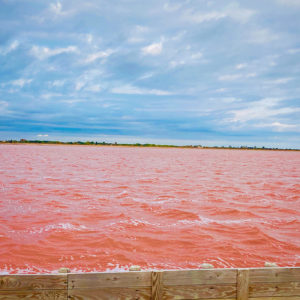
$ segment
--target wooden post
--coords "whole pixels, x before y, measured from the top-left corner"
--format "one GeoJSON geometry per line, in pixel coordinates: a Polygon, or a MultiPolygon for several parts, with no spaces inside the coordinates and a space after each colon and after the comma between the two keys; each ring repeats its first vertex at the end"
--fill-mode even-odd
{"type": "Polygon", "coordinates": [[[152,272],[151,277],[151,289],[152,287],[151,296],[151,300],[162,300],[163,292],[163,284],[162,280],[163,272],[159,272],[159,271],[157,272],[152,272]]]}
{"type": "Polygon", "coordinates": [[[249,288],[249,269],[239,269],[237,273],[237,300],[248,300],[249,288]]]}

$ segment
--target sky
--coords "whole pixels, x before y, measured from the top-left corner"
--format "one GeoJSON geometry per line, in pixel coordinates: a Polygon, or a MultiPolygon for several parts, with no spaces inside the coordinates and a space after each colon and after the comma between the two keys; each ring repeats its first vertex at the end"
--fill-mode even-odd
{"type": "Polygon", "coordinates": [[[145,1],[137,0],[67,0],[51,1],[29,0],[0,0],[0,139],[31,139],[73,141],[82,140],[133,143],[137,142],[180,145],[235,146],[244,145],[300,149],[300,0],[267,0],[233,1],[182,0],[178,1],[156,0],[145,1]]]}

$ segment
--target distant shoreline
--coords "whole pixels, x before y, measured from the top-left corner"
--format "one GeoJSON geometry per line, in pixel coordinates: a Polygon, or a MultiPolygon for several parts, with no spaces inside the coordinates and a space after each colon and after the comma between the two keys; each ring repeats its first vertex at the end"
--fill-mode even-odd
{"type": "Polygon", "coordinates": [[[32,144],[55,145],[79,145],[98,146],[133,147],[147,147],[170,148],[179,148],[202,149],[216,149],[239,150],[261,150],[284,151],[300,151],[300,149],[286,148],[277,148],[249,146],[239,146],[241,147],[233,146],[213,146],[191,145],[184,145],[180,146],[174,145],[170,145],[152,144],[148,143],[144,144],[138,143],[132,144],[120,143],[114,142],[116,143],[98,142],[89,141],[83,142],[81,141],[73,142],[49,141],[45,140],[31,140],[21,139],[19,140],[10,140],[0,141],[0,144],[32,144]]]}

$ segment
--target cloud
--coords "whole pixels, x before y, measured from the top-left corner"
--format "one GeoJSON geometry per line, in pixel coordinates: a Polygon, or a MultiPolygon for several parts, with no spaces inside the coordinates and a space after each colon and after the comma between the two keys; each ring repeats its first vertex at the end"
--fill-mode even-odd
{"type": "Polygon", "coordinates": [[[98,84],[93,84],[95,85],[90,85],[84,88],[86,89],[83,90],[87,91],[94,92],[100,92],[102,89],[100,85],[98,84]]]}
{"type": "Polygon", "coordinates": [[[114,50],[110,49],[109,49],[105,51],[99,51],[91,54],[87,56],[87,58],[83,61],[86,63],[91,63],[101,58],[106,58],[110,56],[111,54],[115,52],[114,50]]]}
{"type": "Polygon", "coordinates": [[[38,59],[42,60],[52,56],[59,55],[65,53],[74,53],[78,51],[77,47],[75,46],[70,46],[63,48],[59,48],[51,49],[47,47],[33,46],[31,49],[31,54],[38,58],[38,59]]]}
{"type": "Polygon", "coordinates": [[[55,80],[51,82],[50,81],[50,85],[53,87],[60,87],[64,86],[64,85],[66,81],[64,80],[55,80]]]}
{"type": "Polygon", "coordinates": [[[83,87],[92,88],[91,92],[92,91],[95,92],[97,88],[98,84],[98,83],[95,82],[99,82],[100,78],[99,77],[103,74],[102,71],[101,71],[97,69],[94,69],[87,71],[80,76],[76,79],[75,80],[75,89],[76,91],[80,91],[83,87]]]}
{"type": "Polygon", "coordinates": [[[300,132],[300,125],[288,124],[283,123],[279,122],[273,122],[271,123],[262,123],[254,125],[254,127],[269,127],[274,129],[274,131],[282,132],[291,131],[295,131],[300,132]]]}
{"type": "Polygon", "coordinates": [[[265,28],[263,29],[258,29],[251,32],[247,38],[247,41],[250,43],[260,44],[269,43],[279,38],[276,34],[272,33],[269,29],[265,28]]]}
{"type": "Polygon", "coordinates": [[[37,137],[48,137],[50,135],[46,134],[38,134],[37,137]]]}
{"type": "Polygon", "coordinates": [[[242,123],[247,122],[253,120],[264,120],[264,119],[281,115],[291,114],[300,111],[300,108],[290,107],[275,107],[283,100],[279,98],[264,98],[264,99],[250,103],[248,103],[246,108],[238,110],[229,111],[229,114],[233,114],[233,117],[227,121],[234,122],[238,122],[242,123]]]}
{"type": "Polygon", "coordinates": [[[59,1],[55,3],[51,3],[50,6],[50,10],[54,13],[58,15],[62,13],[62,5],[59,1]]]}
{"type": "Polygon", "coordinates": [[[222,75],[217,78],[221,81],[232,81],[242,78],[242,75],[240,74],[229,74],[227,75],[222,75]]]}
{"type": "Polygon", "coordinates": [[[266,82],[264,83],[271,84],[276,84],[274,85],[281,84],[285,84],[291,81],[292,80],[294,79],[289,77],[287,78],[282,78],[271,80],[264,81],[266,82]]]}
{"type": "Polygon", "coordinates": [[[189,53],[183,57],[181,55],[180,59],[175,60],[171,60],[169,64],[171,68],[174,68],[179,66],[188,65],[193,65],[201,61],[204,62],[206,62],[206,60],[203,60],[203,56],[202,52],[198,51],[200,52],[190,53],[189,53]]]}
{"type": "Polygon", "coordinates": [[[300,48],[293,48],[295,49],[291,49],[287,50],[287,53],[290,54],[296,54],[300,52],[300,48]]]}
{"type": "Polygon", "coordinates": [[[0,48],[0,54],[2,55],[6,55],[11,52],[17,49],[20,43],[18,43],[20,42],[16,40],[14,41],[6,47],[2,48],[0,48]]]}
{"type": "Polygon", "coordinates": [[[137,87],[130,85],[122,85],[124,86],[116,87],[111,89],[111,92],[115,94],[126,94],[145,95],[154,95],[161,96],[172,95],[173,93],[167,91],[154,89],[145,89],[137,87]]]}
{"type": "Polygon", "coordinates": [[[21,88],[28,84],[30,84],[32,81],[32,79],[29,79],[21,78],[16,80],[10,81],[10,83],[11,85],[16,86],[21,88]]]}
{"type": "Polygon", "coordinates": [[[228,18],[240,23],[244,23],[248,22],[251,17],[256,13],[252,10],[241,8],[238,4],[234,3],[232,3],[226,7],[222,10],[217,11],[201,12],[194,12],[196,11],[190,9],[185,11],[184,14],[184,19],[189,22],[198,23],[200,23],[212,21],[217,21],[221,19],[228,18]]]}
{"type": "Polygon", "coordinates": [[[174,12],[179,10],[183,5],[184,4],[182,0],[182,3],[171,4],[167,2],[167,3],[164,4],[163,9],[168,12],[174,12]]]}
{"type": "Polygon", "coordinates": [[[162,42],[158,43],[154,43],[142,48],[142,53],[145,55],[154,55],[152,56],[159,55],[162,51],[163,47],[162,42]]]}
{"type": "Polygon", "coordinates": [[[243,69],[247,67],[247,64],[246,63],[242,63],[235,66],[237,67],[234,68],[241,70],[239,69],[243,69]]]}
{"type": "Polygon", "coordinates": [[[8,113],[8,109],[7,111],[8,106],[8,102],[0,100],[0,114],[3,114],[4,115],[8,113]]]}
{"type": "Polygon", "coordinates": [[[227,14],[223,12],[219,12],[213,11],[215,12],[200,13],[196,13],[191,10],[189,10],[189,11],[185,13],[185,19],[190,22],[199,23],[201,23],[211,21],[215,21],[227,17],[227,14]]]}
{"type": "Polygon", "coordinates": [[[257,74],[253,72],[254,73],[238,74],[232,74],[222,75],[217,78],[221,81],[233,81],[237,80],[242,79],[252,78],[257,76],[257,74]]]}
{"type": "Polygon", "coordinates": [[[292,6],[299,6],[300,8],[300,0],[277,0],[278,3],[283,5],[292,6]]]}
{"type": "Polygon", "coordinates": [[[128,42],[133,44],[138,43],[140,43],[144,41],[145,39],[145,34],[146,34],[151,30],[148,27],[139,25],[136,25],[133,30],[132,29],[129,39],[128,37],[128,42]]]}

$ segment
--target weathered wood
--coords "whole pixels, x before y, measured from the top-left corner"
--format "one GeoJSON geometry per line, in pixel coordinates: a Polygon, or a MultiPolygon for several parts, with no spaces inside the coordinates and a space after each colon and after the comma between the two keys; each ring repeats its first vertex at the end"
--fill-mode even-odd
{"type": "Polygon", "coordinates": [[[223,299],[236,298],[236,285],[191,285],[187,286],[165,286],[163,290],[163,300],[180,299],[187,299],[218,298],[223,299]]]}
{"type": "Polygon", "coordinates": [[[257,269],[249,269],[249,281],[250,283],[259,282],[287,282],[300,281],[300,268],[261,268],[257,269]]]}
{"type": "Polygon", "coordinates": [[[0,291],[0,300],[8,300],[27,299],[31,299],[50,300],[67,300],[68,298],[68,294],[67,290],[25,290],[23,291],[0,291]]]}
{"type": "Polygon", "coordinates": [[[152,287],[151,295],[152,295],[151,299],[154,300],[162,300],[163,290],[163,284],[162,280],[163,276],[163,272],[152,272],[152,277],[151,275],[152,281],[151,285],[152,287]]]}
{"type": "Polygon", "coordinates": [[[167,286],[178,285],[184,285],[213,284],[236,284],[236,279],[237,269],[214,269],[210,270],[199,270],[177,271],[165,271],[163,277],[163,284],[167,286]]]}
{"type": "Polygon", "coordinates": [[[99,273],[77,274],[68,274],[68,289],[75,289],[93,288],[110,287],[117,287],[121,288],[122,287],[126,288],[133,287],[133,288],[138,287],[151,287],[151,272],[127,272],[121,273],[99,273]]]}
{"type": "Polygon", "coordinates": [[[237,275],[237,300],[248,300],[249,288],[249,271],[248,269],[244,269],[242,270],[238,270],[237,275]]]}
{"type": "Polygon", "coordinates": [[[151,288],[149,287],[147,288],[109,288],[77,289],[69,290],[69,299],[76,300],[151,300],[151,288]]]}
{"type": "Polygon", "coordinates": [[[300,296],[300,281],[299,282],[295,282],[273,283],[259,283],[251,284],[249,288],[249,293],[250,297],[260,297],[273,296],[271,297],[280,296],[300,296]]]}
{"type": "Polygon", "coordinates": [[[0,290],[15,290],[13,291],[22,290],[32,290],[53,289],[57,290],[62,289],[67,289],[67,275],[2,275],[0,278],[0,290]]]}
{"type": "MultiPolygon", "coordinates": [[[[267,297],[249,298],[249,300],[300,300],[300,297],[299,296],[295,296],[289,297],[283,296],[285,297],[267,297]]],[[[202,298],[201,300],[203,300],[202,298]]],[[[215,298],[214,300],[216,300],[215,298]]]]}

